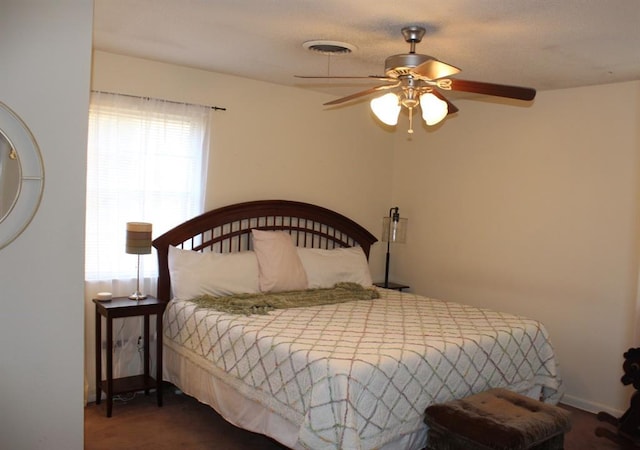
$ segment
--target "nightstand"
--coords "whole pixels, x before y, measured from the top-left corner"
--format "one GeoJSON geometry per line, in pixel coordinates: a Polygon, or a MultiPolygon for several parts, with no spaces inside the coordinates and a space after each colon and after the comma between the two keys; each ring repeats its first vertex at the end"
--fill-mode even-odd
{"type": "Polygon", "coordinates": [[[95,306],[95,334],[96,370],[96,404],[100,404],[102,391],[106,394],[107,409],[106,414],[108,418],[112,416],[113,395],[144,390],[145,394],[149,394],[150,389],[156,389],[158,407],[162,407],[162,318],[166,303],[150,296],[142,300],[132,300],[127,297],[120,297],[107,301],[93,299],[95,306]],[[132,317],[143,316],[143,374],[113,379],[113,329],[112,322],[114,318],[132,317]],[[151,315],[156,315],[156,374],[154,379],[150,374],[149,351],[149,324],[151,315]],[[102,380],[102,317],[106,318],[106,380],[102,380]]]}
{"type": "MultiPolygon", "coordinates": [[[[403,291],[403,289],[407,289],[411,287],[408,285],[391,282],[388,282],[388,286],[386,288],[401,291],[403,291]]],[[[385,284],[384,282],[377,282],[373,284],[378,287],[385,288],[385,284]]]]}

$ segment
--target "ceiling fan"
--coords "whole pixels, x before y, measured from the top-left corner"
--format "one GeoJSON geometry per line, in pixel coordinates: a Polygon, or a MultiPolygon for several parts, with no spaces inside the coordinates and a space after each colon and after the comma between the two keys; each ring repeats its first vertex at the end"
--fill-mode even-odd
{"type": "Polygon", "coordinates": [[[394,55],[385,59],[385,76],[295,76],[299,78],[341,78],[346,79],[365,78],[376,79],[386,83],[325,103],[325,107],[346,102],[381,91],[391,91],[371,101],[371,108],[375,115],[384,123],[392,126],[396,125],[401,107],[409,109],[409,133],[413,133],[413,110],[420,105],[422,112],[422,116],[427,125],[436,125],[449,114],[457,113],[458,108],[445,98],[441,91],[461,91],[528,101],[533,100],[536,94],[535,89],[523,87],[449,78],[462,70],[430,56],[415,53],[416,44],[421,42],[426,30],[419,26],[410,26],[402,29],[402,33],[406,42],[410,44],[410,53],[394,55]]]}

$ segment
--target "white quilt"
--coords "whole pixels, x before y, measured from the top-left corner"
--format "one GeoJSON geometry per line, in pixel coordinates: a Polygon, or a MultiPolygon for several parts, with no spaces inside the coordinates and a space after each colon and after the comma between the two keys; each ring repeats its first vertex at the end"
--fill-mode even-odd
{"type": "Polygon", "coordinates": [[[555,404],[561,396],[561,383],[553,351],[544,326],[537,321],[451,302],[445,302],[396,291],[380,290],[382,298],[314,307],[277,310],[265,315],[233,315],[196,307],[192,302],[172,300],[165,314],[165,343],[244,395],[299,426],[298,444],[309,449],[375,449],[403,435],[425,427],[423,420],[425,408],[432,403],[459,398],[494,387],[506,387],[519,392],[527,392],[537,385],[541,386],[544,400],[555,404]]]}

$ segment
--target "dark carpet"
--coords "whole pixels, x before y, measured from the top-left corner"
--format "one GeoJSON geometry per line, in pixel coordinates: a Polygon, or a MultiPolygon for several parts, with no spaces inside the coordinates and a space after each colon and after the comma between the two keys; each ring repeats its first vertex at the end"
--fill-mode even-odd
{"type": "MultiPolygon", "coordinates": [[[[157,407],[155,395],[145,396],[140,394],[127,401],[114,401],[112,418],[105,417],[106,405],[104,401],[99,405],[92,403],[85,408],[85,450],[140,449],[158,450],[163,449],[189,449],[193,450],[208,449],[241,450],[281,450],[285,448],[276,442],[264,436],[242,430],[228,423],[209,407],[186,395],[177,393],[172,385],[164,385],[164,404],[162,408],[157,407]]],[[[596,436],[595,429],[600,427],[615,433],[615,427],[598,421],[595,415],[564,405],[560,405],[572,413],[572,429],[565,436],[565,450],[616,449],[637,449],[632,445],[618,444],[603,437],[596,436]]]]}

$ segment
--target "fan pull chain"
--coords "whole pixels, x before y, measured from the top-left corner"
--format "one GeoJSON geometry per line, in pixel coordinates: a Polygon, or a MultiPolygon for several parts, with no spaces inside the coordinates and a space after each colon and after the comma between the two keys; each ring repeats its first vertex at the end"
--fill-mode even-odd
{"type": "Polygon", "coordinates": [[[409,127],[408,132],[409,134],[413,134],[413,107],[408,107],[409,113],[409,127]]]}

